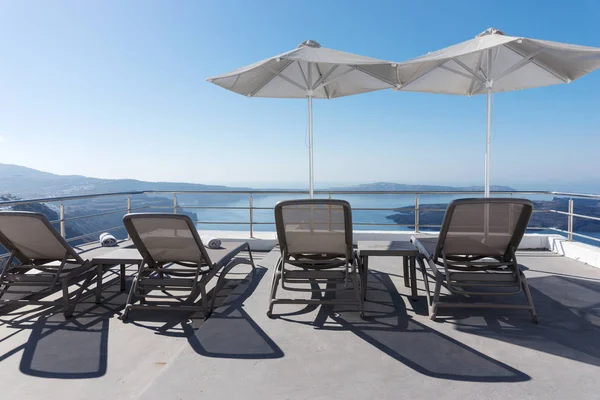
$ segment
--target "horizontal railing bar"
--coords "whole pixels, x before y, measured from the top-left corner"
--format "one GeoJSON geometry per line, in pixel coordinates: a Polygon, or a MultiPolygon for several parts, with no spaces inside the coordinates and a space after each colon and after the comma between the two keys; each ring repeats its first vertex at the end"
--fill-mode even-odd
{"type": "Polygon", "coordinates": [[[583,215],[581,214],[573,213],[572,215],[575,217],[580,218],[592,220],[600,221],[600,218],[596,217],[583,215]]]}
{"type": "MultiPolygon", "coordinates": [[[[422,204],[419,208],[420,213],[421,212],[431,212],[429,211],[438,212],[444,212],[448,210],[445,208],[431,208],[423,207],[423,205],[422,204]]],[[[401,208],[394,208],[393,211],[400,212],[415,212],[415,208],[407,208],[409,209],[401,208]]],[[[552,212],[552,210],[535,210],[534,208],[533,212],[536,213],[543,213],[552,212]]],[[[358,209],[352,208],[352,210],[356,210],[358,209]]],[[[383,209],[381,210],[385,210],[387,209],[383,209]]]]}
{"type": "Polygon", "coordinates": [[[373,226],[411,226],[415,224],[408,224],[408,225],[392,223],[378,223],[360,222],[353,222],[353,225],[373,226]]]}
{"type": "MultiPolygon", "coordinates": [[[[212,210],[210,209],[219,210],[248,210],[251,208],[248,206],[189,206],[179,203],[177,207],[179,209],[203,209],[212,210]]],[[[274,210],[274,207],[252,207],[253,210],[274,210]]],[[[162,207],[158,206],[154,206],[154,208],[169,208],[168,206],[162,207]]]]}
{"type": "MultiPolygon", "coordinates": [[[[216,222],[212,221],[193,221],[195,225],[196,224],[205,224],[226,225],[250,225],[250,221],[234,222],[226,222],[220,221],[216,222]]],[[[275,222],[252,222],[253,225],[275,225],[275,222]]]]}
{"type": "MultiPolygon", "coordinates": [[[[467,195],[478,194],[483,195],[484,191],[448,191],[430,190],[416,191],[412,190],[400,191],[390,191],[386,190],[382,191],[339,190],[316,190],[313,192],[317,195],[341,194],[356,195],[387,194],[407,195],[420,194],[444,194],[459,195],[463,194],[467,195]]],[[[185,191],[153,190],[142,192],[146,194],[187,194],[234,194],[247,195],[251,194],[255,195],[288,194],[295,194],[308,195],[309,191],[297,190],[255,190],[235,190],[227,191],[221,190],[193,191],[195,190],[185,191]]],[[[498,194],[504,194],[508,195],[521,194],[537,195],[558,194],[558,192],[540,191],[491,191],[491,195],[498,194]]]]}
{"type": "MultiPolygon", "coordinates": [[[[308,195],[308,191],[302,190],[274,190],[247,189],[243,190],[185,190],[181,191],[157,190],[115,192],[92,194],[65,196],[60,196],[45,198],[15,200],[0,202],[0,206],[34,203],[35,202],[53,202],[95,198],[101,197],[149,194],[210,194],[233,195],[252,195],[291,194],[308,195]]],[[[443,195],[464,195],[483,194],[483,191],[460,191],[428,190],[380,191],[340,190],[316,190],[314,194],[323,195],[337,194],[358,195],[410,195],[421,194],[426,195],[430,194],[443,195]]],[[[568,197],[595,198],[600,199],[600,194],[575,193],[555,191],[517,191],[491,191],[491,195],[552,195],[568,197]]]]}
{"type": "MultiPolygon", "coordinates": [[[[250,207],[238,206],[189,206],[179,203],[178,204],[177,208],[180,209],[205,209],[212,210],[210,209],[219,210],[248,210],[249,208],[250,207]]],[[[156,208],[169,208],[169,206],[162,207],[156,206],[153,207],[156,208]]],[[[255,208],[253,209],[259,209],[257,208],[253,207],[255,208]]],[[[268,208],[271,209],[273,208],[268,208]]]]}
{"type": "Polygon", "coordinates": [[[251,223],[247,222],[243,222],[233,221],[229,222],[215,221],[193,221],[195,225],[196,224],[209,224],[228,225],[248,225],[251,223]]]}
{"type": "MultiPolygon", "coordinates": [[[[120,196],[150,194],[208,194],[233,195],[308,195],[308,191],[302,190],[259,190],[255,189],[251,190],[246,189],[244,190],[186,190],[180,191],[158,190],[119,192],[65,196],[59,196],[46,198],[42,198],[15,200],[0,202],[0,206],[5,206],[35,203],[49,203],[63,201],[87,199],[111,196],[120,196]]],[[[435,195],[482,195],[484,191],[459,191],[427,190],[417,191],[413,190],[397,191],[370,191],[348,190],[317,190],[314,194],[321,195],[435,195]]],[[[551,191],[492,191],[491,195],[553,195],[569,197],[597,198],[600,199],[600,195],[571,193],[551,191]]]]}
{"type": "Polygon", "coordinates": [[[78,195],[68,196],[62,196],[46,198],[15,200],[0,202],[0,206],[20,205],[24,204],[39,203],[49,203],[63,201],[86,199],[103,197],[116,196],[122,196],[144,194],[147,192],[141,191],[135,191],[133,192],[114,192],[95,194],[78,195]]]}
{"type": "MultiPolygon", "coordinates": [[[[600,242],[600,238],[597,238],[583,234],[575,232],[572,232],[572,236],[573,235],[600,242]]],[[[559,229],[557,228],[547,228],[567,235],[570,233],[568,231],[559,229]]]]}
{"type": "Polygon", "coordinates": [[[105,232],[109,232],[122,229],[126,229],[125,228],[124,226],[119,226],[117,227],[109,228],[86,234],[71,238],[65,240],[68,242],[74,241],[80,239],[96,235],[98,235],[105,232]]]}
{"type": "Polygon", "coordinates": [[[589,239],[587,240],[592,240],[598,242],[600,242],[600,239],[590,236],[574,232],[572,232],[572,235],[582,238],[589,239]]]}
{"type": "MultiPolygon", "coordinates": [[[[179,203],[177,207],[179,209],[211,209],[218,210],[222,209],[225,210],[229,209],[236,210],[248,210],[251,208],[247,206],[189,206],[179,203]]],[[[389,208],[384,208],[372,207],[368,208],[360,207],[352,207],[352,211],[380,211],[413,212],[415,211],[414,207],[410,208],[399,207],[389,208]]],[[[420,206],[420,212],[434,211],[439,212],[444,212],[448,210],[445,208],[431,208],[420,206]]],[[[253,210],[274,210],[274,207],[252,207],[253,210]]],[[[162,208],[169,209],[173,206],[168,206],[147,206],[145,207],[158,209],[162,208]]],[[[533,212],[553,212],[553,210],[533,210],[533,212]]]]}
{"type": "MultiPolygon", "coordinates": [[[[415,224],[407,224],[385,223],[380,223],[358,222],[354,222],[353,225],[372,226],[392,226],[405,227],[412,226],[415,224]]],[[[250,225],[250,221],[238,222],[225,222],[217,221],[219,222],[207,221],[194,221],[195,224],[207,224],[230,225],[250,225]]],[[[253,222],[253,224],[258,225],[275,225],[275,222],[253,222]]],[[[421,225],[427,227],[429,226],[434,227],[439,227],[442,225],[421,225]]]]}
{"type": "Polygon", "coordinates": [[[546,194],[568,197],[591,198],[600,199],[600,195],[596,194],[588,194],[578,193],[562,192],[550,191],[546,194]]]}
{"type": "Polygon", "coordinates": [[[600,238],[596,238],[591,236],[586,235],[574,232],[572,232],[572,236],[573,235],[584,238],[591,240],[592,240],[600,242],[600,238]]]}
{"type": "MultiPolygon", "coordinates": [[[[147,209],[150,207],[146,206],[140,206],[142,207],[132,208],[129,211],[127,208],[114,211],[100,213],[81,216],[66,218],[64,220],[65,222],[70,221],[80,220],[82,219],[95,217],[108,215],[121,213],[131,211],[139,210],[143,209],[147,209]]],[[[53,221],[56,222],[60,222],[60,220],[56,220],[58,221],[53,221]]]]}
{"type": "MultiPolygon", "coordinates": [[[[378,208],[374,207],[370,208],[366,207],[352,207],[352,211],[395,211],[399,208],[398,207],[392,208],[378,208]]],[[[413,210],[414,212],[414,207],[413,210]]]]}
{"type": "MultiPolygon", "coordinates": [[[[575,217],[587,219],[592,220],[600,221],[600,218],[598,217],[589,216],[580,214],[573,213],[572,215],[575,217]]],[[[552,212],[563,215],[571,215],[570,213],[562,211],[556,210],[552,210],[552,212]]]]}

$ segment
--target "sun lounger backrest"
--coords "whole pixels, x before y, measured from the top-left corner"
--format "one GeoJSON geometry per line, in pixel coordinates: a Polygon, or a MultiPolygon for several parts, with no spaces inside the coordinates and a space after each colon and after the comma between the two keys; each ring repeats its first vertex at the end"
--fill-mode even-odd
{"type": "Polygon", "coordinates": [[[436,257],[440,257],[442,249],[446,255],[462,255],[505,256],[511,247],[516,250],[525,232],[533,210],[533,205],[530,200],[501,198],[499,199],[479,198],[477,199],[461,199],[453,201],[448,207],[442,226],[436,249],[436,257]]]}
{"type": "Polygon", "coordinates": [[[330,256],[350,256],[352,249],[352,224],[351,209],[349,203],[342,200],[320,199],[310,200],[292,200],[279,202],[275,208],[275,216],[277,232],[280,246],[286,250],[290,255],[299,254],[314,254],[319,255],[326,254],[330,256]]]}
{"type": "Polygon", "coordinates": [[[206,263],[210,265],[211,261],[191,219],[186,215],[151,213],[127,214],[123,220],[126,228],[132,240],[142,255],[149,263],[156,262],[160,263],[184,261],[196,263],[206,263]]]}
{"type": "Polygon", "coordinates": [[[17,258],[22,262],[37,261],[35,262],[63,260],[67,254],[69,259],[82,263],[83,261],[77,253],[57,232],[43,214],[31,212],[19,211],[4,211],[0,213],[0,244],[10,252],[15,252],[17,258]]]}

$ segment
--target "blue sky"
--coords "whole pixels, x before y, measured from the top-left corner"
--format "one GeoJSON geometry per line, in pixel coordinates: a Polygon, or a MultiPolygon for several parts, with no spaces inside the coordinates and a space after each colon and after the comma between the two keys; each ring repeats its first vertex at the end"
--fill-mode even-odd
{"type": "MultiPolygon", "coordinates": [[[[514,35],[600,47],[600,3],[596,1],[535,1],[377,1],[371,2],[325,1],[68,1],[39,1],[5,1],[0,4],[0,162],[17,164],[61,174],[79,174],[96,177],[267,186],[305,187],[307,182],[306,101],[298,100],[247,98],[207,83],[205,79],[292,49],[307,38],[316,40],[326,47],[398,62],[468,39],[492,26],[514,35]]],[[[384,91],[337,99],[314,101],[315,169],[316,185],[383,181],[431,184],[483,184],[485,133],[485,96],[466,97],[384,91]]],[[[595,187],[600,166],[600,70],[570,84],[495,95],[492,146],[492,183],[535,189],[565,189],[595,187]]]]}

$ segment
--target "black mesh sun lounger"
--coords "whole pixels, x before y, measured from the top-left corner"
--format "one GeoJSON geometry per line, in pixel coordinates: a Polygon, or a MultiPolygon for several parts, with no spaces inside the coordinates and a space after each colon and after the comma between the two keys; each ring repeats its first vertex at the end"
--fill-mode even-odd
{"type": "Polygon", "coordinates": [[[224,242],[222,250],[214,250],[205,248],[191,219],[185,215],[151,213],[127,214],[122,220],[133,242],[143,257],[129,294],[122,318],[126,322],[130,310],[135,308],[165,310],[203,311],[206,319],[211,313],[216,295],[227,272],[239,263],[245,263],[255,267],[248,242],[224,242]],[[207,299],[206,287],[209,281],[216,276],[220,271],[211,303],[207,299]],[[241,251],[248,251],[249,259],[236,257],[241,251]],[[136,298],[141,299],[140,304],[134,304],[136,298]]]}
{"type": "Polygon", "coordinates": [[[82,258],[56,231],[43,214],[29,212],[5,211],[0,213],[0,243],[10,254],[3,267],[0,274],[0,305],[9,303],[63,305],[65,317],[71,316],[74,308],[84,291],[98,277],[98,273],[91,262],[82,258]],[[62,298],[55,301],[40,300],[58,290],[62,290],[62,298]],[[84,280],[73,297],[69,290],[69,286],[84,280]]]}
{"type": "Polygon", "coordinates": [[[363,300],[360,292],[356,257],[353,249],[351,208],[348,202],[340,200],[322,199],[311,200],[292,200],[279,202],[275,207],[275,218],[277,233],[281,254],[274,271],[269,306],[268,315],[272,316],[274,304],[354,304],[363,316],[363,300]],[[314,294],[310,299],[300,298],[276,298],[278,287],[293,292],[308,292],[314,294]],[[330,292],[339,292],[346,289],[350,284],[354,292],[354,299],[339,299],[321,295],[330,292]]]}
{"type": "Polygon", "coordinates": [[[439,308],[444,307],[495,308],[524,309],[529,311],[536,324],[538,320],[526,278],[518,265],[515,252],[525,232],[533,210],[533,205],[529,200],[521,199],[483,198],[479,199],[462,199],[453,201],[448,207],[438,238],[412,238],[420,253],[419,261],[426,285],[427,295],[429,301],[429,287],[424,263],[427,263],[435,278],[435,285],[430,314],[431,319],[435,319],[439,308]],[[524,293],[527,305],[472,302],[445,302],[440,300],[440,292],[443,284],[452,294],[469,296],[512,295],[524,293]]]}

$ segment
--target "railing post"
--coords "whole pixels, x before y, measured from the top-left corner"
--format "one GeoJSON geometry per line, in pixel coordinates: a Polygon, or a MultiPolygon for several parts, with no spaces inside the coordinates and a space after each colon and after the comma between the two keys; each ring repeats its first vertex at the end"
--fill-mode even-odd
{"type": "Polygon", "coordinates": [[[63,201],[61,201],[59,207],[60,230],[61,237],[66,238],[65,220],[64,207],[63,201]]]}
{"type": "MultiPolygon", "coordinates": [[[[127,213],[129,214],[131,211],[131,195],[128,195],[127,198],[127,213]]],[[[127,240],[130,240],[129,232],[127,230],[127,240]]]]}
{"type": "Polygon", "coordinates": [[[249,196],[249,226],[250,238],[253,238],[253,197],[251,193],[249,196]]]}
{"type": "Polygon", "coordinates": [[[573,198],[569,198],[568,209],[568,241],[572,241],[573,239],[573,229],[574,231],[573,222],[574,205],[573,198]]]}
{"type": "Polygon", "coordinates": [[[419,196],[420,195],[416,194],[415,199],[415,233],[419,233],[419,196]]]}
{"type": "MultiPolygon", "coordinates": [[[[328,211],[329,231],[331,231],[333,230],[332,223],[332,208],[330,204],[328,207],[328,211]]],[[[332,198],[331,193],[328,193],[328,197],[331,201],[332,198]]],[[[354,228],[353,226],[352,229],[354,228]]]]}
{"type": "Polygon", "coordinates": [[[177,209],[178,205],[177,201],[177,197],[176,193],[173,193],[173,213],[176,214],[177,214],[177,209]]]}

